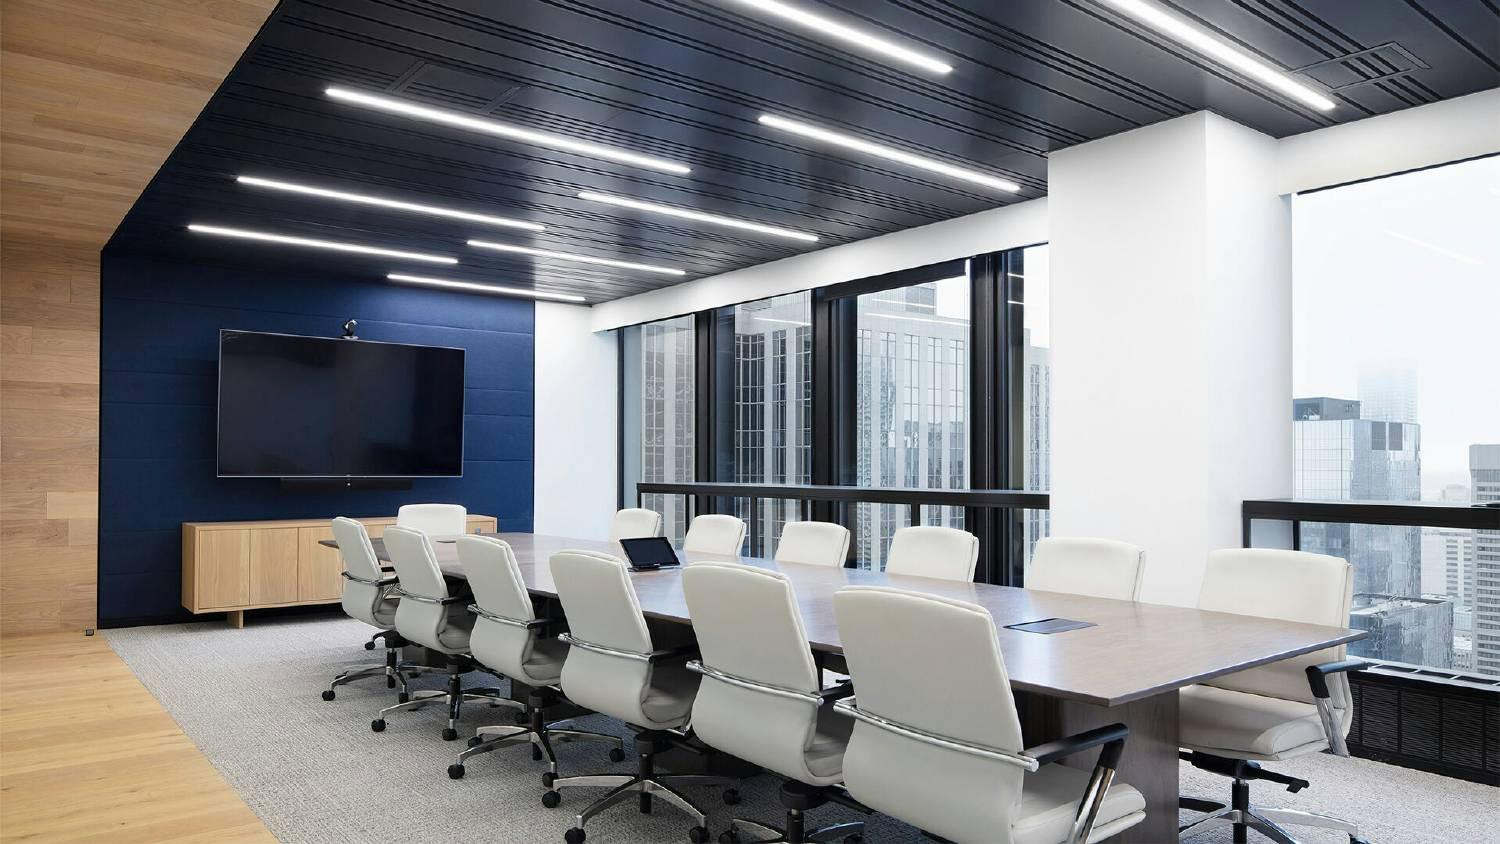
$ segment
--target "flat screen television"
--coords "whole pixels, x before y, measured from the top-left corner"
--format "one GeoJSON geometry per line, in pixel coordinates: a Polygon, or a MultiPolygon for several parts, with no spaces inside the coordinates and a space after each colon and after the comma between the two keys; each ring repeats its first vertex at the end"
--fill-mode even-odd
{"type": "Polygon", "coordinates": [[[217,464],[219,477],[336,478],[460,477],[463,463],[464,349],[243,331],[220,331],[217,464]]]}

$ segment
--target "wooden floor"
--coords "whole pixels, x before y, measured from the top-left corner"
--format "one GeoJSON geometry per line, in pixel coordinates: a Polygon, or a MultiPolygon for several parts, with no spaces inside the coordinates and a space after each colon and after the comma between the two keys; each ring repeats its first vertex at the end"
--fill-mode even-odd
{"type": "Polygon", "coordinates": [[[221,842],[275,842],[269,832],[100,636],[86,637],[76,632],[0,638],[0,841],[221,842]]]}

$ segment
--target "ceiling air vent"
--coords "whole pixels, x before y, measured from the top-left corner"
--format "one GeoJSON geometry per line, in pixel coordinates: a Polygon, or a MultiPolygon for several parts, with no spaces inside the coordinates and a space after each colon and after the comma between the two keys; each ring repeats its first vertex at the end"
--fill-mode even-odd
{"type": "Polygon", "coordinates": [[[1294,72],[1307,76],[1331,90],[1336,91],[1391,78],[1405,76],[1415,71],[1429,69],[1429,65],[1401,45],[1394,42],[1384,44],[1322,61],[1296,69],[1294,72]]]}

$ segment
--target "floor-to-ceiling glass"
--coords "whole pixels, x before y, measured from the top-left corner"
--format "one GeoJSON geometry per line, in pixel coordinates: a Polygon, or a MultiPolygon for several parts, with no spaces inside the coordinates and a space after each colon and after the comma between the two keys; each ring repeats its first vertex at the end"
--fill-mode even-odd
{"type": "MultiPolygon", "coordinates": [[[[624,371],[622,429],[624,449],[622,499],[628,503],[636,500],[635,481],[655,482],[692,481],[695,476],[695,337],[693,317],[685,316],[623,329],[624,371]]],[[[688,520],[687,501],[683,495],[646,495],[640,505],[663,513],[665,534],[680,543],[688,520]]]]}

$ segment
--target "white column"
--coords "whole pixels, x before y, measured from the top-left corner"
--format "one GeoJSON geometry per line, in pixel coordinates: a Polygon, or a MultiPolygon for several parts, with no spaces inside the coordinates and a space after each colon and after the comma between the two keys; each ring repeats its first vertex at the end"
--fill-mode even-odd
{"type": "Polygon", "coordinates": [[[534,532],[582,538],[606,539],[617,504],[618,398],[617,337],[611,332],[592,333],[590,308],[538,301],[535,315],[534,532]]]}
{"type": "Polygon", "coordinates": [[[1240,545],[1240,502],[1246,498],[1285,497],[1291,493],[1290,223],[1287,199],[1276,194],[1276,140],[1212,114],[1199,113],[1056,152],[1049,163],[1052,323],[1052,534],[1122,539],[1145,547],[1148,562],[1143,599],[1190,606],[1196,602],[1205,556],[1212,549],[1240,545]]]}

